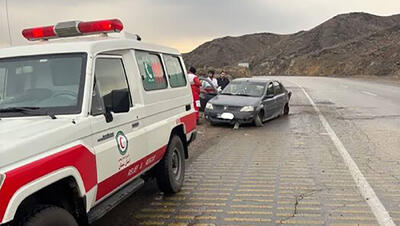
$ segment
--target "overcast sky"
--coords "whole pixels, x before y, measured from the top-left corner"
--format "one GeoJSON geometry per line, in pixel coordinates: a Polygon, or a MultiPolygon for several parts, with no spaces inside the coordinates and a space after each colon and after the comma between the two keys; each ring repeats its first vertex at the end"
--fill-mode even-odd
{"type": "MultiPolygon", "coordinates": [[[[20,34],[23,28],[41,25],[50,25],[61,21],[76,20],[92,20],[112,18],[120,18],[125,26],[124,30],[133,33],[137,33],[141,35],[144,41],[161,44],[177,48],[183,52],[188,52],[204,42],[223,36],[236,36],[251,33],[262,32],[285,33],[292,33],[302,30],[308,30],[315,26],[340,13],[357,12],[366,12],[383,16],[400,13],[400,0],[8,0],[8,10],[12,44],[19,45],[26,43],[20,34]]],[[[7,24],[6,7],[6,0],[0,0],[0,47],[10,45],[7,24]]]]}

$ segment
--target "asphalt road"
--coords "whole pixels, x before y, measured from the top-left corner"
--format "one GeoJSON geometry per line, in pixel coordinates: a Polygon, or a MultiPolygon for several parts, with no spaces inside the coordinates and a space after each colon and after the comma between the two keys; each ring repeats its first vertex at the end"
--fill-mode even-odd
{"type": "Polygon", "coordinates": [[[380,222],[400,224],[400,122],[400,84],[386,81],[354,79],[306,77],[278,77],[293,94],[290,115],[269,121],[261,128],[246,126],[234,131],[231,127],[211,127],[205,123],[199,127],[201,135],[191,149],[191,158],[188,162],[185,186],[181,192],[173,196],[165,197],[157,188],[154,182],[150,183],[93,225],[228,225],[275,225],[280,224],[311,225],[340,225],[347,224],[376,225],[380,222]]]}

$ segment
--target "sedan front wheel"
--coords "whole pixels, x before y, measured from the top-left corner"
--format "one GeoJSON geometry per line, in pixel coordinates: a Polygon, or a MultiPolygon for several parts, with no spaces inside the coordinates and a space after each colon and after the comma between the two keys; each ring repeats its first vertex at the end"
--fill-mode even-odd
{"type": "Polygon", "coordinates": [[[287,103],[284,107],[283,111],[283,115],[289,115],[289,104],[287,103]]]}
{"type": "Polygon", "coordinates": [[[262,127],[264,126],[263,122],[264,116],[264,112],[262,111],[260,111],[256,116],[254,120],[254,125],[255,123],[256,127],[262,127]]]}

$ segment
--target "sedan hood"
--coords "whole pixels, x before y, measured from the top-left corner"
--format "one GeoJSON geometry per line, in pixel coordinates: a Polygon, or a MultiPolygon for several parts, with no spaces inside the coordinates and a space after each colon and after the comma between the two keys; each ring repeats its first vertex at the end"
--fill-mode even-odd
{"type": "Polygon", "coordinates": [[[87,132],[89,128],[82,128],[82,123],[73,124],[71,119],[63,119],[59,118],[54,120],[49,118],[48,119],[40,118],[18,118],[14,119],[0,119],[0,168],[26,159],[30,157],[35,156],[55,148],[59,147],[75,140],[82,135],[82,130],[87,132]]]}
{"type": "Polygon", "coordinates": [[[241,106],[254,106],[259,104],[261,97],[253,97],[243,96],[225,95],[219,95],[208,101],[212,104],[219,105],[236,106],[240,107],[241,106]]]}

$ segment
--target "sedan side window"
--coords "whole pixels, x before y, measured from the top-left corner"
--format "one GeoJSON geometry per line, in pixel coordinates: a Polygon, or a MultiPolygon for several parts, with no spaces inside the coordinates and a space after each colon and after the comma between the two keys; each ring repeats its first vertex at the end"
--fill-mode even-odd
{"type": "Polygon", "coordinates": [[[217,94],[217,90],[216,89],[208,79],[204,80],[201,80],[202,86],[200,88],[200,92],[203,93],[213,94],[217,94]]]}
{"type": "Polygon", "coordinates": [[[275,90],[275,94],[277,95],[283,93],[283,91],[280,84],[277,82],[273,82],[273,85],[275,90]]]}
{"type": "Polygon", "coordinates": [[[267,93],[266,94],[267,96],[271,95],[274,96],[274,91],[273,84],[271,83],[269,83],[267,89],[267,93]]]}
{"type": "Polygon", "coordinates": [[[212,88],[212,85],[210,84],[211,83],[205,80],[201,80],[202,86],[202,88],[212,88]]]}

